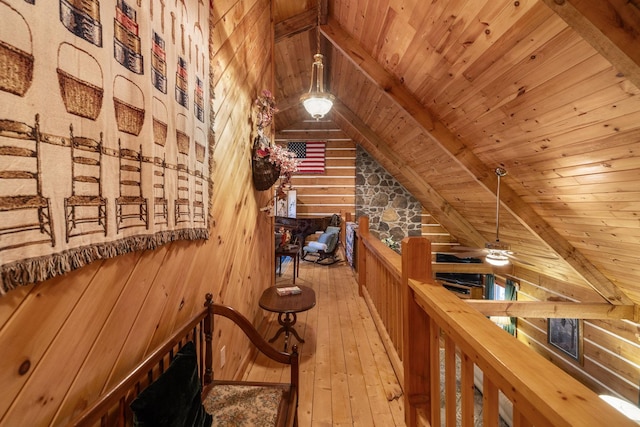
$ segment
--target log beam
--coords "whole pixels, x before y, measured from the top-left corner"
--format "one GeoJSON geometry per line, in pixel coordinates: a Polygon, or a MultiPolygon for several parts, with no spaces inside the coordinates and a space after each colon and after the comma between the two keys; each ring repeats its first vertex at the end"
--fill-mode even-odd
{"type": "Polygon", "coordinates": [[[282,40],[303,32],[308,31],[316,27],[317,23],[317,12],[315,8],[313,8],[304,12],[279,22],[275,23],[275,42],[277,43],[282,40]]]}
{"type": "Polygon", "coordinates": [[[413,169],[408,165],[370,128],[351,110],[337,99],[332,110],[337,123],[356,141],[360,141],[362,145],[370,151],[376,152],[394,166],[398,174],[403,175],[424,196],[422,202],[431,213],[443,218],[441,224],[451,232],[463,235],[479,246],[484,244],[485,238],[458,212],[413,169]]]}
{"type": "Polygon", "coordinates": [[[640,36],[640,2],[625,0],[543,0],[545,4],[559,16],[575,31],[638,88],[640,88],[640,36]]]}
{"type": "Polygon", "coordinates": [[[486,263],[446,263],[438,262],[436,263],[432,263],[432,271],[435,273],[454,273],[477,274],[492,274],[494,271],[492,266],[486,263]]]}
{"type": "Polygon", "coordinates": [[[564,302],[542,301],[504,301],[482,300],[465,300],[470,306],[476,309],[485,315],[490,316],[525,317],[530,318],[567,318],[590,319],[623,319],[634,320],[634,305],[616,305],[605,303],[586,303],[564,302]]]}

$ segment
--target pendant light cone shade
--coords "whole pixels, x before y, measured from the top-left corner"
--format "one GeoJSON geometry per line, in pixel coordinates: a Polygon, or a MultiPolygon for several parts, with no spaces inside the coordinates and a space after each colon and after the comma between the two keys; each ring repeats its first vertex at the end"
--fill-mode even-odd
{"type": "Polygon", "coordinates": [[[312,66],[311,81],[311,85],[308,93],[301,96],[300,100],[309,114],[315,119],[318,120],[324,117],[332,108],[335,97],[329,93],[324,92],[323,77],[323,55],[318,53],[314,55],[314,61],[312,66]]]}

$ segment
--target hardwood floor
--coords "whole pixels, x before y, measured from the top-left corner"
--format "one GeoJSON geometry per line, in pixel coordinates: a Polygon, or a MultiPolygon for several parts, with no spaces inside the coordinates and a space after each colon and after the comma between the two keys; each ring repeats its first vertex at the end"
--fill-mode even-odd
{"type": "MultiPolygon", "coordinates": [[[[295,328],[305,341],[303,345],[291,337],[292,342],[298,344],[300,355],[300,394],[298,415],[300,427],[319,426],[405,426],[402,391],[364,300],[358,296],[357,284],[351,269],[344,260],[329,267],[301,261],[296,284],[312,287],[316,294],[316,305],[312,310],[299,314],[295,328]]],[[[243,379],[258,381],[281,381],[284,370],[259,356],[248,367],[243,379]]],[[[268,316],[269,322],[265,335],[270,339],[279,327],[276,313],[268,316]]],[[[293,266],[291,262],[283,276],[275,278],[278,285],[292,283],[293,266]]],[[[280,349],[285,346],[282,335],[273,345],[280,349]]]]}

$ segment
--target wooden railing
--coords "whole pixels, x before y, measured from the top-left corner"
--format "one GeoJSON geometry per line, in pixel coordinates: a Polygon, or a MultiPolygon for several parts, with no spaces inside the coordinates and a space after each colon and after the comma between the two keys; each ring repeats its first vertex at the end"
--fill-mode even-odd
{"type": "Polygon", "coordinates": [[[358,246],[357,253],[359,292],[366,301],[401,385],[403,381],[402,355],[403,349],[403,313],[401,256],[374,237],[370,236],[368,218],[360,216],[358,224],[358,246]]]}
{"type": "Polygon", "coordinates": [[[512,410],[513,426],[638,426],[602,400],[593,392],[540,355],[496,326],[483,315],[451,292],[434,283],[432,276],[430,242],[423,238],[406,238],[402,243],[402,257],[390,252],[368,232],[368,221],[364,217],[358,224],[358,277],[361,293],[367,298],[379,327],[390,328],[380,332],[393,348],[397,348],[397,356],[403,373],[398,375],[403,386],[406,424],[411,427],[416,425],[455,426],[458,413],[461,417],[463,426],[474,426],[474,370],[480,370],[483,378],[481,386],[483,426],[497,426],[500,411],[499,400],[507,399],[512,410]],[[455,371],[458,359],[460,376],[455,371]],[[441,370],[444,380],[441,386],[441,370]],[[444,405],[444,417],[440,412],[444,405]]]}

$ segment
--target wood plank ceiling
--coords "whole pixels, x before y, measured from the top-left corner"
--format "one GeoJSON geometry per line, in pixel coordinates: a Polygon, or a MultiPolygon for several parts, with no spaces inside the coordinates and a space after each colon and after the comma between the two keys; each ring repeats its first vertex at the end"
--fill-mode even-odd
{"type": "MultiPolygon", "coordinates": [[[[640,2],[623,0],[460,0],[426,2],[417,0],[322,0],[321,51],[325,56],[326,85],[338,101],[328,117],[388,169],[462,245],[478,247],[495,240],[496,166],[508,171],[501,184],[500,238],[523,260],[515,265],[590,288],[611,304],[640,303],[640,67],[640,2]]],[[[281,111],[276,117],[276,130],[299,128],[308,117],[297,98],[308,90],[312,56],[316,49],[316,1],[276,0],[274,4],[276,43],[276,98],[281,111]]]]}

